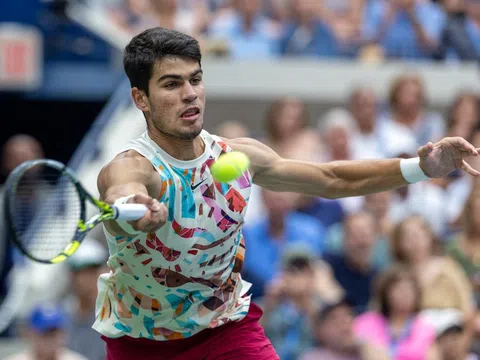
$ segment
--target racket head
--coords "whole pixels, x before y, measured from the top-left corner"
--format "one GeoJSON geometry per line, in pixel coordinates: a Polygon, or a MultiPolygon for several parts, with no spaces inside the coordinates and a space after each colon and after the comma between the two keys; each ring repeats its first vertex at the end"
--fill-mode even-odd
{"type": "Polygon", "coordinates": [[[58,263],[72,255],[78,248],[86,233],[85,224],[85,202],[86,196],[84,191],[72,171],[63,164],[53,160],[41,159],[26,162],[14,169],[6,181],[4,203],[4,210],[8,232],[13,243],[24,255],[35,261],[43,263],[58,263]]]}

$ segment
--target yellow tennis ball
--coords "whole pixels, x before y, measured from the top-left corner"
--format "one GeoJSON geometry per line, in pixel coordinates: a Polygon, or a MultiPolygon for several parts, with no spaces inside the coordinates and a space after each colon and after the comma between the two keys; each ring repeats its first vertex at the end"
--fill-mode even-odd
{"type": "Polygon", "coordinates": [[[225,183],[236,179],[242,175],[248,168],[249,164],[249,159],[244,153],[236,151],[235,151],[221,155],[213,165],[212,164],[211,171],[212,175],[217,182],[221,182],[225,183]]]}

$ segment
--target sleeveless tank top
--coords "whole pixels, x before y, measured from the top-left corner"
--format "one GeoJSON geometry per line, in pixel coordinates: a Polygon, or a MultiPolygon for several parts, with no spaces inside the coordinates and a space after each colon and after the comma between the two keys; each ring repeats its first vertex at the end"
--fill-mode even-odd
{"type": "Polygon", "coordinates": [[[133,149],[150,161],[161,177],[161,190],[158,200],[166,204],[168,211],[168,222],[156,232],[139,234],[133,237],[113,236],[105,230],[110,254],[108,264],[110,272],[99,277],[96,307],[96,319],[93,328],[107,337],[114,338],[126,335],[137,338],[145,338],[163,341],[189,337],[205,329],[218,327],[230,321],[238,321],[246,317],[251,299],[246,294],[251,284],[242,280],[240,273],[245,253],[245,245],[241,230],[251,190],[251,177],[248,170],[238,179],[227,184],[215,182],[210,172],[210,166],[223,153],[232,151],[221,139],[203,130],[201,136],[205,145],[204,153],[198,158],[190,161],[176,160],[164,151],[145,133],[137,139],[130,142],[124,150],[133,149]]]}

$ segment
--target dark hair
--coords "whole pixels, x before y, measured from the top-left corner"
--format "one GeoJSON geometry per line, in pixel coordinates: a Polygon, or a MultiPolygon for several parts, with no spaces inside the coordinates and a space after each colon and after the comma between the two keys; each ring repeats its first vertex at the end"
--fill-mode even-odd
{"type": "Polygon", "coordinates": [[[183,57],[192,59],[196,61],[201,65],[201,51],[197,40],[187,35],[180,32],[159,27],[148,29],[135,36],[125,48],[123,61],[125,71],[132,86],[144,91],[148,95],[148,84],[153,72],[155,62],[166,57],[183,57]]]}
{"type": "Polygon", "coordinates": [[[395,264],[385,271],[377,278],[375,283],[376,287],[376,297],[375,301],[380,313],[388,319],[391,314],[391,310],[388,297],[392,288],[400,282],[405,280],[411,282],[415,290],[416,299],[413,311],[414,313],[418,313],[421,308],[421,288],[413,272],[405,265],[395,264]]]}

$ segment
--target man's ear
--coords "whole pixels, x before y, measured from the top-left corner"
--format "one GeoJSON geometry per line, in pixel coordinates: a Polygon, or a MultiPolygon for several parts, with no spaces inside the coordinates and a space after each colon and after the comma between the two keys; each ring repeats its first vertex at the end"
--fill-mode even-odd
{"type": "Polygon", "coordinates": [[[144,112],[150,112],[150,104],[147,96],[144,91],[141,90],[134,86],[131,90],[131,96],[135,104],[138,109],[144,112]]]}

